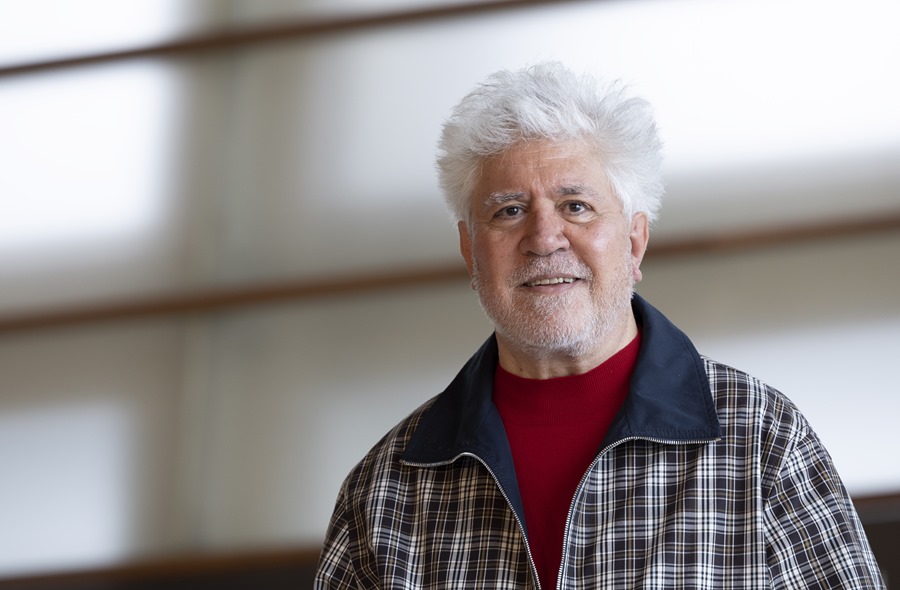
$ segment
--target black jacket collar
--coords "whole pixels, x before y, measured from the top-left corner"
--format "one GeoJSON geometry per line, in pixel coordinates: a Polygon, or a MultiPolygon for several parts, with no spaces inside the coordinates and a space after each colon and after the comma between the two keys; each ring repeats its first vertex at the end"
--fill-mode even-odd
{"type": "MultiPolygon", "coordinates": [[[[702,359],[686,335],[640,296],[635,295],[631,305],[642,331],[641,348],[632,378],[629,394],[607,434],[603,447],[631,437],[679,443],[708,441],[721,437],[721,431],[702,359]]],[[[492,335],[470,359],[423,417],[405,450],[402,459],[409,464],[447,463],[462,454],[471,454],[480,458],[500,481],[515,481],[510,451],[500,416],[492,401],[493,378],[498,359],[496,338],[492,335]]]]}

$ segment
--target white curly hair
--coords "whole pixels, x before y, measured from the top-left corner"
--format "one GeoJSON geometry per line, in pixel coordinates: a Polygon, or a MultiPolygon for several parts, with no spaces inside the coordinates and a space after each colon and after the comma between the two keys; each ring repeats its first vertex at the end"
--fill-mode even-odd
{"type": "Polygon", "coordinates": [[[559,63],[549,62],[513,72],[505,70],[494,73],[461,100],[444,125],[438,147],[437,165],[440,183],[449,209],[457,220],[469,221],[471,194],[477,181],[482,161],[487,157],[501,153],[519,141],[534,139],[555,141],[586,140],[596,147],[600,156],[597,164],[603,167],[611,186],[622,203],[627,219],[643,211],[651,222],[656,218],[664,188],[661,171],[662,145],[649,103],[641,98],[629,96],[623,84],[604,85],[589,76],[577,76],[559,63]]]}

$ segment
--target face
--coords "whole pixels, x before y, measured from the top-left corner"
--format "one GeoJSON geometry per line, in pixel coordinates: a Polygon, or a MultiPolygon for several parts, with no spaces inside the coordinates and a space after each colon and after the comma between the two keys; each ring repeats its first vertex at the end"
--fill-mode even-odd
{"type": "Polygon", "coordinates": [[[499,155],[486,159],[472,198],[469,224],[459,223],[461,250],[483,307],[494,324],[500,345],[534,358],[561,355],[578,358],[612,346],[616,351],[621,343],[613,343],[633,320],[630,303],[633,286],[640,278],[639,265],[647,244],[647,219],[642,213],[628,220],[605,175],[602,163],[594,149],[582,142],[553,143],[542,141],[522,141],[499,155]]]}

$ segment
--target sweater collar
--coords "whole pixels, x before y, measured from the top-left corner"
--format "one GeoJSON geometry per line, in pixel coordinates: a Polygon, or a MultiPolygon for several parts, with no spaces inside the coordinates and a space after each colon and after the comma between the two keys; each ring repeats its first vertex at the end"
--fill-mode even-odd
{"type": "MultiPolygon", "coordinates": [[[[631,304],[642,331],[641,347],[626,400],[610,428],[603,444],[603,448],[625,439],[642,438],[674,443],[710,441],[720,437],[721,431],[702,359],[685,334],[636,293],[631,304]]],[[[415,464],[445,463],[463,454],[476,455],[488,465],[499,479],[515,474],[505,472],[512,469],[508,444],[500,417],[492,401],[493,376],[498,360],[497,341],[492,335],[469,360],[425,414],[405,449],[403,461],[415,464]]]]}

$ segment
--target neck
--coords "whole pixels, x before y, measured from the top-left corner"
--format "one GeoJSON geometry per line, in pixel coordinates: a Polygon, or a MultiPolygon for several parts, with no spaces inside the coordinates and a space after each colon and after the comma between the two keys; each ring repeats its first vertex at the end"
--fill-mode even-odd
{"type": "Polygon", "coordinates": [[[616,329],[612,330],[586,353],[582,352],[574,353],[568,350],[527,350],[517,346],[498,333],[497,337],[500,366],[508,372],[521,377],[533,379],[545,379],[583,374],[598,366],[618,352],[634,339],[638,331],[633,313],[629,310],[624,321],[616,329]]]}

